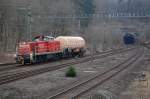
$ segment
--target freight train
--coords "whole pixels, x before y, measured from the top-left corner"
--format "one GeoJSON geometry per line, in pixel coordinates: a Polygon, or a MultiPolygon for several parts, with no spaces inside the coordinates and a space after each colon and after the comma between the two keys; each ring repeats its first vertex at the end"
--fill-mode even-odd
{"type": "Polygon", "coordinates": [[[23,65],[28,64],[41,62],[46,61],[50,59],[56,59],[63,58],[67,57],[84,56],[86,50],[85,49],[86,44],[85,40],[81,37],[67,36],[60,36],[55,38],[50,36],[45,36],[41,35],[34,38],[34,41],[28,42],[21,42],[17,44],[16,53],[16,62],[23,65]]]}

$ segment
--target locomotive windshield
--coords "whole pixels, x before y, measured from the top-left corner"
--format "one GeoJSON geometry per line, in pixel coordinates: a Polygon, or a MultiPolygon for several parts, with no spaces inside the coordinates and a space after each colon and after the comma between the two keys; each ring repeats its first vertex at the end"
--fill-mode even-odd
{"type": "Polygon", "coordinates": [[[50,36],[38,36],[34,38],[34,41],[50,41],[54,40],[54,37],[50,36]]]}
{"type": "Polygon", "coordinates": [[[54,40],[54,37],[49,36],[45,36],[44,39],[44,41],[49,41],[54,40]]]}

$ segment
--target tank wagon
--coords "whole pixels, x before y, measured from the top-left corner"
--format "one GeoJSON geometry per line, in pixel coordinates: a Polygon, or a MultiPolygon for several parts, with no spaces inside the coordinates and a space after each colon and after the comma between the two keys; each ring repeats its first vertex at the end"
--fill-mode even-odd
{"type": "Polygon", "coordinates": [[[21,42],[17,44],[16,53],[16,62],[24,65],[25,64],[30,63],[34,63],[48,61],[50,59],[56,59],[68,57],[83,56],[85,52],[85,47],[86,43],[84,39],[81,37],[64,36],[60,36],[56,38],[54,38],[50,36],[38,36],[34,38],[34,41],[30,42],[21,42]]]}
{"type": "Polygon", "coordinates": [[[78,37],[64,36],[60,36],[55,39],[55,40],[60,42],[60,48],[61,50],[64,54],[65,55],[69,56],[67,55],[71,54],[72,57],[73,55],[73,57],[77,55],[82,56],[83,56],[83,55],[85,51],[85,41],[82,37],[78,37]]]}
{"type": "Polygon", "coordinates": [[[129,33],[126,33],[123,37],[124,44],[129,45],[135,44],[136,40],[134,35],[129,33]]]}

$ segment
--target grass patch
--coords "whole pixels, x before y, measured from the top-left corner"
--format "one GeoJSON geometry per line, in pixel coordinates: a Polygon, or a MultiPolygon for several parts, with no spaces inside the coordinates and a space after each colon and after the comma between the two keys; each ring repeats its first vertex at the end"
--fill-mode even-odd
{"type": "Polygon", "coordinates": [[[65,75],[67,76],[65,77],[76,77],[77,75],[76,69],[75,68],[71,66],[72,67],[67,68],[69,69],[67,70],[65,75]]]}

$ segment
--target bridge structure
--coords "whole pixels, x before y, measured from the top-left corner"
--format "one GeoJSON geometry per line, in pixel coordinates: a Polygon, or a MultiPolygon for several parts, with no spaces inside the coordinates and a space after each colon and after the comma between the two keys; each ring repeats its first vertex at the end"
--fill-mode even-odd
{"type": "Polygon", "coordinates": [[[41,18],[45,18],[43,17],[47,16],[47,18],[52,19],[72,19],[72,18],[76,19],[80,19],[95,18],[105,18],[103,17],[110,18],[150,18],[150,13],[122,13],[124,12],[116,13],[103,13],[99,12],[101,13],[91,14],[82,14],[78,15],[68,14],[61,15],[47,14],[48,15],[44,14],[34,14],[41,18]]]}
{"type": "MultiPolygon", "coordinates": [[[[95,13],[87,14],[73,14],[69,13],[56,15],[57,14],[51,13],[36,12],[32,12],[31,6],[32,8],[31,4],[30,4],[26,6],[20,5],[16,5],[10,4],[4,5],[0,4],[0,8],[8,7],[12,8],[10,7],[16,7],[16,11],[18,12],[18,16],[20,16],[23,14],[21,13],[26,13],[27,18],[28,17],[30,17],[32,18],[28,18],[31,19],[33,18],[31,17],[36,17],[42,19],[47,19],[51,20],[56,19],[81,19],[79,20],[85,19],[89,19],[93,18],[98,19],[104,18],[121,19],[126,19],[130,18],[135,19],[150,19],[150,11],[142,9],[142,10],[134,12],[135,11],[130,12],[132,11],[126,11],[124,7],[124,9],[110,9],[109,11],[97,10],[96,9],[95,13]]],[[[1,18],[3,13],[0,10],[0,18],[1,18]]]]}

